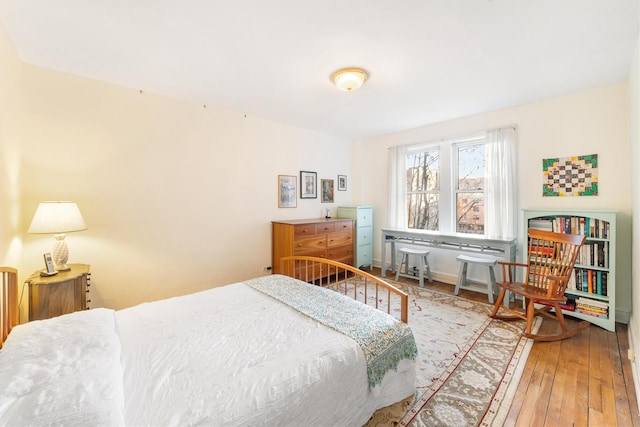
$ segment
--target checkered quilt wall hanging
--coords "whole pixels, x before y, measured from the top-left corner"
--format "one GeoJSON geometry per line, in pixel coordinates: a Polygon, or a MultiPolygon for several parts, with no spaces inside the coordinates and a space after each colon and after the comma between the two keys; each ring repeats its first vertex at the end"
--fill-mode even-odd
{"type": "Polygon", "coordinates": [[[597,154],[576,156],[561,158],[550,158],[542,160],[543,176],[543,197],[566,196],[594,196],[598,195],[598,161],[597,154]]]}

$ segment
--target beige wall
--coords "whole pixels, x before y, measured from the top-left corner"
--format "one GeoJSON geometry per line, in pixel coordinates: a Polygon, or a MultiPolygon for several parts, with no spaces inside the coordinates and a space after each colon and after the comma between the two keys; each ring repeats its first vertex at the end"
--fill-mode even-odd
{"type": "MultiPolygon", "coordinates": [[[[363,172],[363,181],[367,183],[367,191],[363,192],[361,202],[374,205],[376,215],[374,221],[374,235],[378,235],[381,227],[387,226],[387,148],[396,145],[431,141],[464,134],[479,130],[513,124],[517,125],[519,140],[518,148],[519,202],[520,208],[591,209],[616,210],[620,212],[618,225],[619,235],[617,247],[618,260],[617,269],[617,309],[628,318],[631,307],[630,299],[631,261],[631,177],[629,105],[628,84],[617,84],[560,97],[458,119],[400,133],[382,136],[358,142],[367,152],[366,162],[358,165],[357,170],[363,172]],[[599,157],[599,195],[595,197],[541,197],[541,162],[543,158],[588,154],[597,153],[599,157]]],[[[455,277],[457,265],[454,261],[448,267],[450,271],[443,272],[439,265],[431,265],[436,274],[455,277]]],[[[374,249],[374,259],[380,263],[380,243],[374,249]]]]}
{"type": "Polygon", "coordinates": [[[352,192],[335,192],[335,204],[322,204],[319,199],[298,200],[298,208],[277,208],[277,174],[299,175],[300,170],[316,171],[320,178],[336,179],[339,173],[353,180],[351,142],[341,138],[226,111],[85,79],[24,64],[22,75],[24,114],[22,122],[22,192],[24,247],[21,268],[25,275],[42,267],[42,252],[52,251],[53,237],[25,234],[38,202],[45,200],[73,200],[79,204],[88,227],[87,231],[67,235],[71,261],[92,264],[92,306],[120,308],[141,302],[186,293],[266,274],[263,269],[271,264],[271,220],[290,218],[319,218],[327,206],[335,214],[337,205],[351,204],[352,192]]]}
{"type": "Polygon", "coordinates": [[[632,314],[629,324],[629,335],[630,347],[636,355],[632,363],[636,396],[640,396],[640,314],[640,293],[635,289],[640,281],[640,218],[637,213],[640,212],[640,172],[637,166],[640,162],[640,37],[634,53],[630,76],[630,88],[631,110],[630,118],[631,124],[631,139],[632,143],[630,159],[636,167],[632,167],[633,210],[632,235],[632,314]]]}
{"type": "Polygon", "coordinates": [[[21,169],[19,144],[20,140],[20,114],[21,110],[20,81],[20,74],[21,64],[16,54],[10,44],[2,26],[0,26],[0,204],[1,208],[0,221],[0,265],[17,266],[21,255],[20,225],[19,223],[21,211],[20,196],[20,173],[21,169]]]}

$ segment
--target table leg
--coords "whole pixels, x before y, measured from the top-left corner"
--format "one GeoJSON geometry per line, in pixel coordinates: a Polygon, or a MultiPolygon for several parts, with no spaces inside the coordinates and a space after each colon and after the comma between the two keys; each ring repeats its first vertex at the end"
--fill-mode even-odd
{"type": "Polygon", "coordinates": [[[386,276],[386,265],[387,267],[386,260],[386,237],[384,233],[382,233],[381,250],[381,276],[384,277],[386,276]]]}

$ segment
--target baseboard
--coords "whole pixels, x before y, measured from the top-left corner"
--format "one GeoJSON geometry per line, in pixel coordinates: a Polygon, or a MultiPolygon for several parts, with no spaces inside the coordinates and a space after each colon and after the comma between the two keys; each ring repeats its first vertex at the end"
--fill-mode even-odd
{"type": "Polygon", "coordinates": [[[629,311],[625,311],[616,309],[615,314],[615,320],[616,322],[626,324],[630,324],[630,317],[631,315],[629,311]]]}
{"type": "MultiPolygon", "coordinates": [[[[433,281],[455,285],[457,280],[457,275],[446,274],[432,270],[431,271],[433,281]]],[[[372,265],[377,268],[381,268],[381,262],[374,260],[372,265]]],[[[395,275],[388,270],[386,274],[387,274],[386,278],[394,279],[395,275]]]]}
{"type": "Polygon", "coordinates": [[[640,342],[635,341],[634,337],[637,337],[639,331],[635,331],[633,322],[629,322],[628,331],[628,337],[629,347],[635,356],[634,360],[630,361],[632,369],[632,373],[634,385],[635,395],[636,393],[636,400],[640,395],[640,379],[638,375],[640,372],[640,346],[639,348],[640,342]]]}

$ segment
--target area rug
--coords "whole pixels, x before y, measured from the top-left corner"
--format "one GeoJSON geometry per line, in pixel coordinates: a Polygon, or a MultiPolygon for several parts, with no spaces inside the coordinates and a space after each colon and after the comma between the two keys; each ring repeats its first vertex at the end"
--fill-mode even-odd
{"type": "Polygon", "coordinates": [[[409,294],[409,324],[414,334],[419,351],[415,396],[376,411],[366,426],[500,426],[505,419],[533,341],[522,337],[521,333],[524,328],[524,321],[505,322],[488,318],[492,306],[443,293],[386,280],[409,294]]]}

